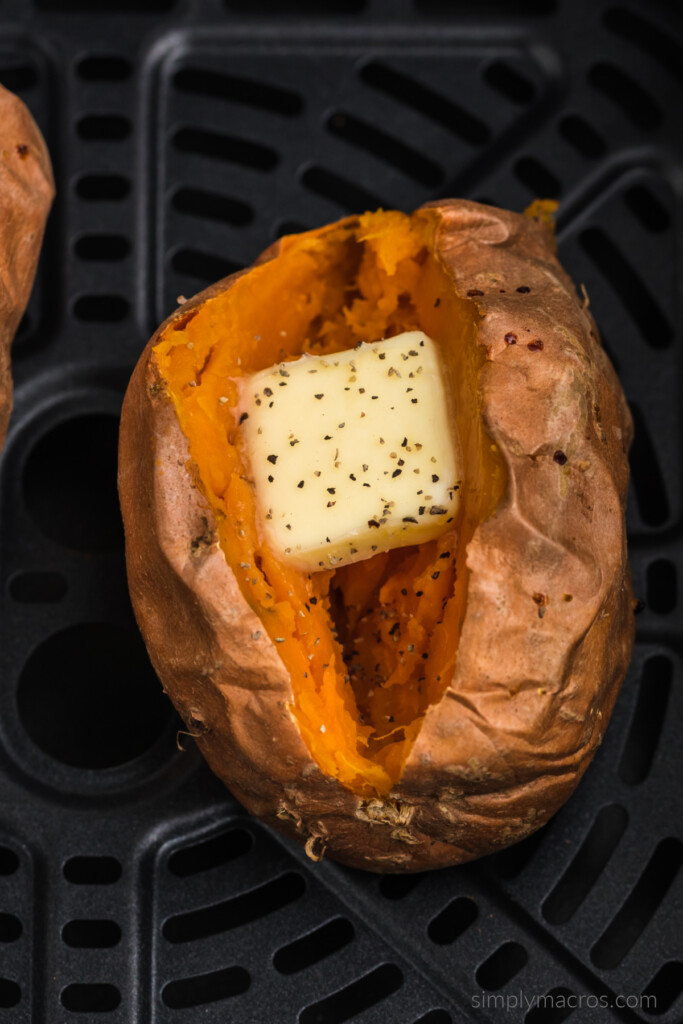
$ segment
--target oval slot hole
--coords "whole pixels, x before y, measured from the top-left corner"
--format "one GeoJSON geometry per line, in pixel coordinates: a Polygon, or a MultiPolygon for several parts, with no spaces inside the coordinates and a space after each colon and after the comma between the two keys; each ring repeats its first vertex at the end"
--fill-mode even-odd
{"type": "Polygon", "coordinates": [[[559,122],[559,131],[562,137],[582,155],[587,158],[597,158],[605,152],[605,144],[603,140],[588,122],[578,115],[568,115],[559,122]]]}
{"type": "Polygon", "coordinates": [[[113,234],[99,234],[97,235],[85,235],[77,240],[74,247],[76,254],[80,259],[91,261],[115,261],[125,258],[131,250],[130,242],[125,236],[113,234]]]}
{"type": "Polygon", "coordinates": [[[342,1024],[378,1004],[400,989],[403,983],[403,975],[399,967],[393,964],[383,964],[356,981],[322,1000],[305,1008],[299,1015],[299,1024],[319,1024],[323,1021],[327,1024],[342,1024]]]}
{"type": "Polygon", "coordinates": [[[110,856],[75,856],[66,861],[63,868],[63,874],[66,880],[72,884],[95,885],[106,885],[116,883],[122,875],[121,863],[115,858],[110,856]]]}
{"type": "Polygon", "coordinates": [[[250,974],[242,967],[234,966],[216,971],[167,983],[162,990],[162,1002],[171,1009],[184,1009],[219,1001],[242,994],[250,987],[250,974]]]}
{"type": "Polygon", "coordinates": [[[77,919],[69,922],[62,928],[62,938],[65,944],[73,948],[86,949],[111,948],[118,944],[121,938],[121,929],[115,921],[104,919],[77,919]]]}
{"type": "Polygon", "coordinates": [[[15,852],[5,846],[0,846],[0,876],[7,876],[16,872],[19,866],[19,859],[15,852]]]}
{"type": "Polygon", "coordinates": [[[383,63],[373,62],[367,64],[361,69],[360,76],[363,81],[374,88],[385,93],[404,105],[409,107],[472,145],[483,145],[489,141],[491,133],[487,124],[465,109],[429,87],[383,63]]]}
{"type": "Polygon", "coordinates": [[[445,945],[450,944],[458,938],[471,926],[478,916],[478,907],[469,897],[458,897],[450,902],[430,923],[427,930],[428,935],[431,941],[439,945],[445,945]]]}
{"type": "Polygon", "coordinates": [[[543,904],[542,913],[546,920],[553,924],[562,924],[569,920],[586,898],[609,862],[627,826],[628,818],[626,811],[618,805],[611,805],[601,809],[587,835],[569,866],[543,904]]]}
{"type": "Polygon", "coordinates": [[[65,1009],[75,1013],[102,1013],[114,1011],[122,1001],[119,989],[115,985],[104,983],[76,983],[68,986],[61,992],[61,1002],[65,1009]]]}
{"type": "Polygon", "coordinates": [[[572,1014],[576,999],[575,994],[565,987],[558,987],[548,991],[546,1001],[542,997],[538,1005],[531,1008],[524,1018],[526,1024],[561,1024],[572,1014]],[[571,1003],[567,1005],[568,997],[574,997],[571,1003]]]}
{"type": "Polygon", "coordinates": [[[676,568],[673,563],[665,559],[659,559],[649,564],[647,571],[647,606],[657,614],[668,614],[675,609],[677,602],[677,581],[676,568]]]}
{"type": "Polygon", "coordinates": [[[242,894],[209,906],[170,917],[163,925],[163,935],[169,941],[175,943],[192,941],[228,931],[260,919],[285,907],[303,896],[306,890],[306,883],[301,875],[290,872],[242,894]]]}
{"type": "Polygon", "coordinates": [[[276,951],[273,958],[274,967],[282,974],[288,975],[296,973],[315,964],[339,951],[354,939],[355,933],[352,923],[344,918],[336,918],[276,951]]]}
{"type": "Polygon", "coordinates": [[[79,61],[77,68],[78,75],[83,79],[89,81],[123,81],[132,74],[132,65],[127,59],[118,56],[99,54],[86,57],[79,61]]]}
{"type": "Polygon", "coordinates": [[[664,348],[671,344],[673,337],[673,329],[664,314],[647,289],[634,268],[606,233],[600,228],[590,227],[580,233],[580,244],[613,290],[637,326],[642,336],[649,345],[656,349],[664,348]]]}
{"type": "Polygon", "coordinates": [[[656,655],[647,659],[643,665],[637,701],[619,765],[619,774],[623,781],[630,785],[636,785],[642,782],[649,774],[657,749],[666,714],[674,673],[674,667],[672,661],[664,655],[656,655]]]}
{"type": "Polygon", "coordinates": [[[371,210],[388,206],[383,201],[362,187],[332,172],[320,167],[309,167],[302,175],[301,180],[305,187],[311,191],[353,213],[365,210],[371,210]]]}
{"type": "Polygon", "coordinates": [[[76,129],[79,136],[85,141],[119,141],[127,137],[132,129],[129,119],[119,115],[90,115],[80,119],[77,124],[76,129]]]}
{"type": "Polygon", "coordinates": [[[22,925],[20,920],[13,914],[0,912],[0,942],[10,943],[16,941],[22,935],[22,925]]]}
{"type": "Polygon", "coordinates": [[[646,1001],[643,1007],[647,1012],[661,1015],[667,1012],[683,991],[683,963],[679,961],[670,961],[662,966],[643,991],[643,996],[646,1001]]]}
{"type": "Polygon", "coordinates": [[[379,129],[343,111],[335,112],[328,120],[327,129],[331,134],[370,154],[377,159],[397,169],[424,186],[434,187],[440,183],[443,177],[443,172],[437,164],[401,141],[379,129]]]}
{"type": "Polygon", "coordinates": [[[83,199],[90,201],[119,201],[123,199],[130,193],[131,185],[129,179],[120,175],[106,175],[95,174],[81,176],[76,183],[76,192],[83,199]]]}
{"type": "Polygon", "coordinates": [[[174,85],[181,91],[219,98],[278,114],[292,116],[300,113],[304,105],[302,98],[292,91],[253,79],[239,77],[222,72],[208,71],[195,68],[183,68],[174,75],[174,85]]]}
{"type": "Polygon", "coordinates": [[[252,836],[245,829],[232,829],[222,834],[176,851],[169,857],[168,866],[171,873],[179,877],[188,877],[226,864],[249,851],[253,844],[252,836]]]}
{"type": "Polygon", "coordinates": [[[657,911],[674,881],[683,862],[683,843],[676,838],[668,837],[660,842],[638,881],[624,903],[591,951],[591,961],[600,969],[612,969],[619,965],[638,940],[657,911]]]}
{"type": "Polygon", "coordinates": [[[482,988],[490,991],[502,988],[523,969],[528,960],[527,951],[518,943],[511,941],[500,946],[478,969],[476,973],[476,981],[482,988]]]}
{"type": "Polygon", "coordinates": [[[0,977],[0,1008],[11,1008],[17,1005],[21,999],[21,990],[18,984],[12,980],[0,977]]]}

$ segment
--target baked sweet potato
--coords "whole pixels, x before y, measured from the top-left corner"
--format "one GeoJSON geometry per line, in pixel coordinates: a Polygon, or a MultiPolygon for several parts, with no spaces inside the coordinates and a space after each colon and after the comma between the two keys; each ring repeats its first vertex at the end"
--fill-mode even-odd
{"type": "Polygon", "coordinates": [[[604,733],[633,646],[632,601],[624,526],[631,420],[618,380],[600,344],[594,321],[559,264],[547,220],[456,200],[434,203],[409,216],[390,211],[367,214],[277,242],[249,269],[219,282],[184,304],[156,332],[140,358],[126,395],[121,423],[119,482],[132,602],[155,669],[211,767],[250,811],[303,843],[311,857],[326,855],[361,868],[384,871],[422,870],[462,862],[511,844],[543,825],[573,791],[604,733]],[[239,378],[306,352],[336,352],[418,327],[435,340],[447,365],[464,463],[459,518],[437,539],[322,572],[306,573],[282,564],[264,542],[256,517],[252,483],[238,442],[239,378]]]}
{"type": "Polygon", "coordinates": [[[27,304],[33,283],[47,217],[54,194],[54,185],[49,155],[43,138],[29,111],[18,97],[0,86],[0,446],[4,440],[12,406],[11,344],[27,304]]]}

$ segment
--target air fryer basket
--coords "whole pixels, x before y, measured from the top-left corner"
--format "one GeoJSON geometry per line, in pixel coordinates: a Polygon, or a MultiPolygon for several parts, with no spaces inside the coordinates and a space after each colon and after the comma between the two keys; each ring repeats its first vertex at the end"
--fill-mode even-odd
{"type": "Polygon", "coordinates": [[[683,20],[678,4],[629,0],[330,0],[5,0],[0,11],[0,81],[23,96],[47,136],[59,184],[35,290],[14,347],[16,404],[0,470],[0,1020],[11,1022],[314,1024],[465,1024],[683,1020],[683,778],[680,572],[683,568],[681,488],[681,244],[683,20]],[[317,863],[249,817],[206,769],[175,716],[150,668],[128,601],[115,481],[117,418],[128,375],[152,328],[185,296],[251,260],[278,235],[379,205],[411,210],[427,199],[459,194],[520,210],[536,196],[560,198],[559,255],[577,283],[583,282],[637,422],[628,518],[635,591],[643,599],[634,660],[602,747],[574,798],[540,833],[487,861],[421,876],[381,877],[317,863]],[[548,992],[582,1001],[581,1008],[529,1004],[548,992]]]}

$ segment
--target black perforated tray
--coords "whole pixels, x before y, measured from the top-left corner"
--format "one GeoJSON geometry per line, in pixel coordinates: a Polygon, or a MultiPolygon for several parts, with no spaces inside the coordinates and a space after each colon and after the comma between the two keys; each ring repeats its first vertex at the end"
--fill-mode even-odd
{"type": "Polygon", "coordinates": [[[0,80],[20,93],[39,120],[52,150],[59,189],[33,297],[15,345],[16,406],[0,469],[0,1020],[12,1022],[238,1022],[242,1024],[458,1024],[499,1020],[540,1024],[683,1019],[683,887],[681,547],[681,233],[683,28],[679,4],[562,0],[320,0],[5,0],[0,9],[0,80]],[[427,199],[460,194],[521,210],[534,196],[560,197],[560,255],[577,282],[583,282],[634,411],[637,429],[629,519],[635,592],[644,599],[634,661],[602,747],[576,795],[541,833],[490,860],[425,876],[382,878],[318,863],[246,816],[203,765],[188,737],[177,750],[178,725],[149,665],[128,604],[115,481],[117,418],[127,378],[148,335],[177,300],[252,259],[279,234],[380,204],[409,210],[427,199]],[[551,991],[556,1005],[528,1007],[551,991]]]}

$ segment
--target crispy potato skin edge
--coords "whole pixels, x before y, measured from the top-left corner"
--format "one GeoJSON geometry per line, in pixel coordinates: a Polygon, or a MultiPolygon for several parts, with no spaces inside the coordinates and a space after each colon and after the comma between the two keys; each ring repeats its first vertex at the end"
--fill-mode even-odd
{"type": "Polygon", "coordinates": [[[54,196],[54,183],[48,151],[39,129],[22,101],[0,85],[0,222],[2,226],[0,245],[0,447],[4,440],[12,407],[11,344],[28,301],[34,279],[47,216],[54,196]]]}
{"type": "MultiPolygon", "coordinates": [[[[246,603],[218,545],[214,519],[189,470],[188,447],[150,353],[166,326],[232,285],[238,274],[219,282],[179,308],[153,336],[138,362],[124,401],[120,435],[119,488],[126,532],[127,567],[133,606],[157,673],[213,770],[252,813],[301,842],[315,859],[324,854],[365,870],[407,872],[458,864],[507,846],[541,827],[572,793],[601,740],[631,656],[633,637],[632,597],[623,524],[632,423],[618,380],[600,345],[595,324],[556,259],[550,230],[528,218],[464,200],[432,204],[441,216],[436,251],[461,295],[474,290],[481,320],[477,339],[487,357],[481,377],[481,407],[487,430],[505,457],[509,476],[507,492],[495,514],[478,528],[468,550],[469,592],[455,675],[440,703],[430,709],[399,784],[387,799],[363,800],[322,774],[310,757],[287,706],[293,700],[289,679],[275,648],[246,603]]],[[[277,257],[276,244],[260,260],[277,257]]]]}

